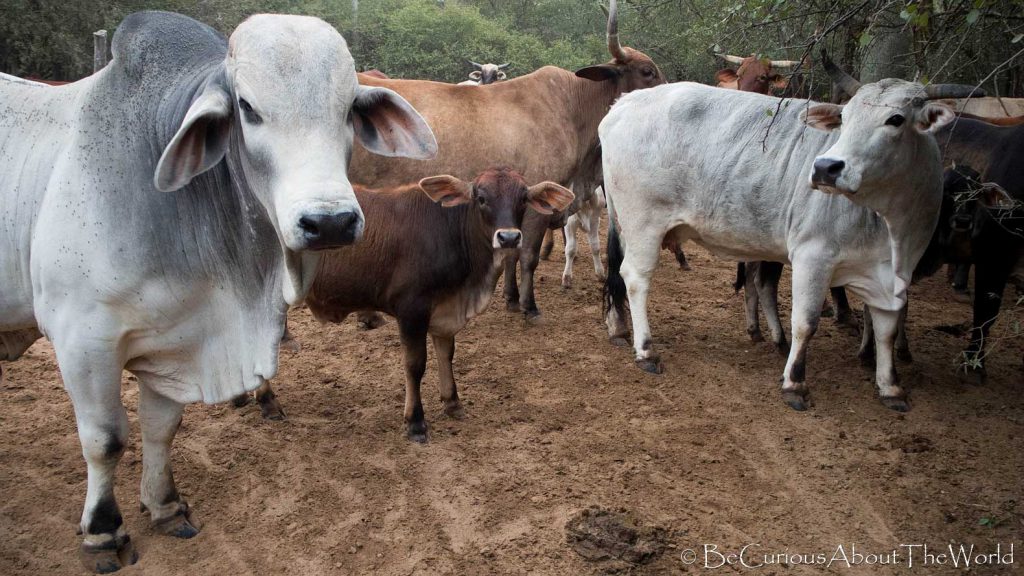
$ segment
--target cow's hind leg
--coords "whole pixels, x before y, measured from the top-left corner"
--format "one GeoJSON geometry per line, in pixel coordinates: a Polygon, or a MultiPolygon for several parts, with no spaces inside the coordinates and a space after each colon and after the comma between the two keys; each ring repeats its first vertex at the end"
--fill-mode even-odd
{"type": "Polygon", "coordinates": [[[432,339],[439,372],[439,388],[446,416],[456,419],[463,419],[464,411],[458,395],[452,364],[455,351],[455,336],[432,335],[432,339]]]}
{"type": "Polygon", "coordinates": [[[873,321],[869,307],[865,305],[863,311],[863,329],[861,343],[858,353],[858,357],[862,366],[866,367],[870,367],[875,364],[875,338],[873,321]]]}
{"type": "Polygon", "coordinates": [[[427,429],[421,397],[421,383],[425,368],[427,355],[426,344],[427,328],[429,324],[429,315],[416,315],[411,317],[402,317],[399,322],[400,336],[405,356],[406,384],[404,415],[408,439],[424,444],[427,440],[427,429]]]}
{"type": "Polygon", "coordinates": [[[285,414],[276,395],[268,381],[264,380],[263,384],[255,391],[255,397],[260,407],[261,415],[264,419],[277,421],[285,419],[285,414]]]}
{"type": "Polygon", "coordinates": [[[156,384],[144,376],[140,376],[138,412],[143,441],[143,467],[140,494],[140,507],[149,513],[154,531],[180,538],[193,538],[200,530],[192,520],[189,505],[179,494],[174,483],[170,459],[172,442],[180,425],[183,409],[183,405],[160,394],[155,388],[156,384]]]}
{"type": "Polygon", "coordinates": [[[741,262],[737,264],[738,274],[742,276],[744,295],[746,330],[751,340],[756,343],[765,341],[759,323],[758,308],[759,298],[756,279],[761,262],[741,262]]]}
{"type": "Polygon", "coordinates": [[[621,267],[621,275],[624,282],[631,312],[636,363],[647,372],[660,373],[664,370],[659,355],[654,351],[648,317],[647,302],[651,278],[657,266],[662,237],[647,235],[636,238],[631,238],[626,246],[624,257],[621,267]]]}
{"type": "Polygon", "coordinates": [[[869,311],[872,320],[875,337],[876,372],[876,381],[881,402],[887,407],[897,411],[904,412],[909,409],[905,393],[898,385],[898,379],[894,363],[894,347],[898,323],[902,312],[883,310],[871,307],[869,311]]]}
{"type": "Polygon", "coordinates": [[[793,269],[792,344],[782,379],[782,396],[785,403],[795,410],[802,411],[807,409],[808,387],[806,383],[806,370],[807,352],[810,341],[816,331],[820,320],[821,304],[825,297],[828,287],[828,279],[832,273],[814,259],[803,261],[794,257],[793,269]]]}
{"type": "Polygon", "coordinates": [[[57,353],[59,366],[74,407],[79,436],[87,466],[87,492],[80,527],[84,537],[80,549],[80,559],[87,570],[99,573],[109,573],[136,562],[137,558],[114,495],[114,488],[116,468],[127,442],[129,429],[126,411],[120,399],[121,363],[106,350],[89,350],[87,346],[76,346],[77,340],[71,336],[58,341],[57,353]]]}
{"type": "Polygon", "coordinates": [[[591,202],[582,219],[581,222],[587,234],[588,242],[592,257],[595,275],[601,281],[605,280],[606,274],[601,259],[599,231],[600,233],[600,218],[602,210],[595,198],[591,202]]]}

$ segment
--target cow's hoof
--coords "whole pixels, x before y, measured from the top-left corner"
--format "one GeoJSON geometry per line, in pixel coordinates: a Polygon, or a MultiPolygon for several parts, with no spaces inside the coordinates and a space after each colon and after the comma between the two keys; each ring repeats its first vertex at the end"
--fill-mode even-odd
{"type": "Polygon", "coordinates": [[[378,313],[374,313],[370,314],[360,314],[357,321],[357,328],[364,331],[373,330],[382,326],[387,322],[382,315],[378,313]]]}
{"type": "Polygon", "coordinates": [[[561,282],[561,286],[563,290],[570,290],[572,287],[572,277],[563,276],[561,282]]]}
{"type": "Polygon", "coordinates": [[[790,345],[788,341],[783,340],[783,341],[775,343],[777,353],[784,357],[788,357],[790,350],[790,345]]]}
{"type": "Polygon", "coordinates": [[[757,330],[758,331],[747,331],[751,341],[755,343],[761,343],[765,340],[761,331],[757,330]]]}
{"type": "Polygon", "coordinates": [[[251,402],[252,396],[248,393],[242,393],[232,399],[232,405],[236,408],[241,408],[246,406],[251,402]]]}
{"type": "Polygon", "coordinates": [[[970,291],[953,291],[953,297],[954,301],[969,304],[973,302],[973,300],[970,291]]]}
{"type": "Polygon", "coordinates": [[[791,408],[797,411],[806,411],[808,407],[808,401],[806,395],[806,391],[788,390],[783,390],[782,395],[783,401],[791,408]]]}
{"type": "Polygon", "coordinates": [[[267,420],[276,421],[280,421],[284,420],[286,416],[281,407],[279,402],[276,397],[272,397],[259,400],[262,418],[267,420]]]}
{"type": "Polygon", "coordinates": [[[128,535],[123,535],[103,544],[95,545],[83,542],[80,548],[79,557],[85,569],[93,573],[106,574],[115,572],[126,566],[134,565],[139,559],[128,535]]]}
{"type": "Polygon", "coordinates": [[[535,325],[540,323],[542,316],[540,311],[536,309],[528,310],[523,313],[525,322],[531,325],[535,325]]]}
{"type": "Polygon", "coordinates": [[[626,336],[619,335],[609,336],[609,342],[613,345],[619,347],[624,347],[630,345],[626,336]]]}
{"type": "Polygon", "coordinates": [[[897,348],[895,354],[898,361],[909,364],[913,362],[913,356],[909,348],[897,348]]]}
{"type": "Polygon", "coordinates": [[[465,418],[465,412],[460,402],[456,402],[445,406],[444,411],[445,415],[450,418],[457,420],[461,420],[465,418]]]}
{"type": "Polygon", "coordinates": [[[882,404],[886,407],[892,410],[903,413],[908,412],[910,408],[906,399],[902,397],[882,397],[880,399],[882,404]]]}
{"type": "Polygon", "coordinates": [[[184,501],[180,501],[178,511],[172,515],[152,522],[152,526],[155,531],[161,534],[167,535],[182,539],[189,539],[194,537],[199,534],[200,530],[192,521],[189,505],[184,501]]]}
{"type": "Polygon", "coordinates": [[[681,271],[688,272],[692,270],[691,266],[686,262],[679,263],[679,267],[681,271]]]}
{"type": "Polygon", "coordinates": [[[424,444],[428,442],[428,438],[427,425],[425,421],[421,421],[419,422],[413,422],[408,424],[407,429],[407,438],[415,443],[424,444]]]}
{"type": "Polygon", "coordinates": [[[513,313],[519,313],[521,310],[520,306],[518,302],[506,302],[506,311],[513,313]]]}
{"type": "Polygon", "coordinates": [[[663,374],[663,366],[659,357],[655,356],[649,358],[637,359],[636,364],[643,370],[652,374],[663,374]]]}

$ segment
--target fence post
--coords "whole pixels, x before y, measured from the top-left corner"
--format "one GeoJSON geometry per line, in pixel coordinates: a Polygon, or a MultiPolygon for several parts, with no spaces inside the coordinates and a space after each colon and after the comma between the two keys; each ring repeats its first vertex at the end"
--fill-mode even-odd
{"type": "Polygon", "coordinates": [[[107,30],[100,30],[93,33],[94,45],[93,72],[97,72],[103,68],[107,63],[107,30]]]}

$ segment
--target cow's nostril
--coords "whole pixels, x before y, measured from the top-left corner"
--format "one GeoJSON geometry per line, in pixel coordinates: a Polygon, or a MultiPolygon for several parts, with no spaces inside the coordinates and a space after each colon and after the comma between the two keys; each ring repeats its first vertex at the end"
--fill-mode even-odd
{"type": "Polygon", "coordinates": [[[307,237],[314,238],[318,237],[320,233],[320,229],[315,219],[308,216],[304,216],[300,218],[298,225],[301,230],[305,233],[307,237]]]}
{"type": "Polygon", "coordinates": [[[835,186],[837,179],[842,173],[845,167],[845,162],[841,160],[837,160],[829,158],[819,158],[814,161],[812,181],[819,184],[835,186]]]}
{"type": "Polygon", "coordinates": [[[828,167],[828,173],[834,177],[839,175],[845,167],[845,161],[837,161],[833,163],[828,167]]]}

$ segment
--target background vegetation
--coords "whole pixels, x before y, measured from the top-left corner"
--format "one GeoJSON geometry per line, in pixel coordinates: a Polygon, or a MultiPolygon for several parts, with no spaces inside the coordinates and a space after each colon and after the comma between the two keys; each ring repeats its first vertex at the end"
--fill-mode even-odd
{"type": "MultiPolygon", "coordinates": [[[[155,7],[187,14],[228,33],[245,17],[255,12],[287,12],[319,16],[336,26],[349,40],[359,69],[378,68],[395,77],[461,81],[470,69],[464,60],[512,62],[511,76],[525,74],[547,63],[571,69],[609,59],[604,46],[604,15],[597,0],[227,0],[0,0],[0,72],[69,81],[89,74],[92,61],[92,31],[103,28],[113,30],[126,13],[155,7]]],[[[716,50],[741,55],[762,54],[775,59],[799,59],[810,53],[817,60],[816,42],[826,47],[843,66],[869,80],[885,76],[980,83],[993,94],[1024,97],[1024,0],[799,0],[621,0],[620,4],[622,41],[651,55],[671,80],[693,80],[710,83],[721,64],[710,53],[716,50]]],[[[811,67],[810,76],[816,96],[824,96],[829,87],[811,67]]]]}

